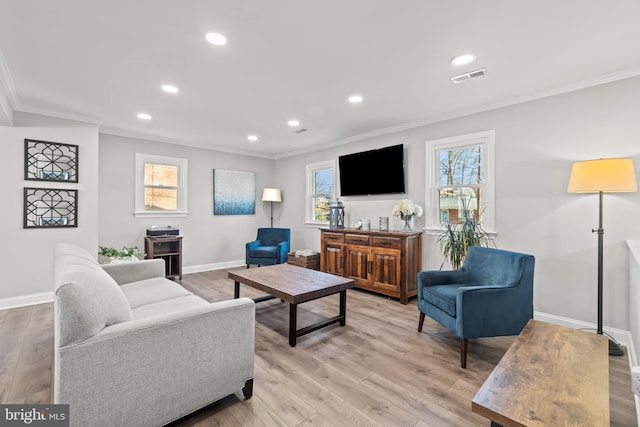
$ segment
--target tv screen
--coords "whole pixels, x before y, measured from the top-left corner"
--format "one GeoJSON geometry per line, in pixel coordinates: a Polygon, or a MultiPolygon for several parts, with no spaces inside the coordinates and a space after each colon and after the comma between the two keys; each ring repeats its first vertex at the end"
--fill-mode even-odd
{"type": "Polygon", "coordinates": [[[339,156],[340,196],[350,196],[405,193],[403,144],[400,144],[379,149],[339,156]]]}

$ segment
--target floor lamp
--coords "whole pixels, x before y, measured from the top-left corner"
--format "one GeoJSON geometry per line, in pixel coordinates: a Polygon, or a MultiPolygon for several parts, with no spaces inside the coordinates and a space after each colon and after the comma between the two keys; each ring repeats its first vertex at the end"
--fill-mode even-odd
{"type": "MultiPolygon", "coordinates": [[[[571,193],[599,193],[599,224],[598,229],[591,229],[598,234],[598,313],[597,334],[603,334],[603,241],[604,234],[603,223],[603,192],[637,192],[637,184],[632,159],[609,158],[577,162],[573,164],[567,191],[571,193]]],[[[613,341],[609,338],[609,355],[620,356],[624,354],[623,350],[613,341]]]]}
{"type": "Polygon", "coordinates": [[[282,202],[281,192],[279,189],[271,188],[266,188],[263,190],[262,201],[266,201],[271,202],[271,228],[273,228],[273,202],[282,202]]]}

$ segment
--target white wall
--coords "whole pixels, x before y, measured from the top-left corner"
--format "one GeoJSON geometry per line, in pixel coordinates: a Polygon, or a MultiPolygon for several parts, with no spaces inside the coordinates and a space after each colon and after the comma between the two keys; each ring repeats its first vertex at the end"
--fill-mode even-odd
{"type": "Polygon", "coordinates": [[[4,226],[2,240],[0,247],[0,269],[3,273],[0,279],[0,308],[51,300],[53,291],[52,270],[53,248],[57,242],[67,242],[76,244],[88,250],[95,250],[97,243],[98,181],[97,177],[98,157],[98,132],[95,126],[79,127],[0,127],[0,139],[4,156],[4,167],[0,169],[0,180],[4,185],[3,206],[0,210],[0,221],[4,226]],[[78,189],[78,228],[42,229],[23,229],[23,187],[47,187],[58,188],[55,184],[24,180],[24,138],[35,139],[79,145],[79,184],[59,184],[59,188],[71,188],[78,189]]]}
{"type": "MultiPolygon", "coordinates": [[[[494,129],[496,134],[496,217],[497,245],[502,248],[530,253],[536,256],[534,309],[539,312],[595,324],[597,301],[596,289],[597,239],[590,229],[598,227],[598,195],[567,194],[566,190],[573,161],[603,157],[632,157],[640,176],[640,77],[616,82],[437,123],[311,153],[282,158],[276,161],[276,183],[288,196],[282,222],[292,225],[294,246],[319,250],[319,233],[316,228],[304,227],[305,164],[335,158],[343,154],[401,143],[405,144],[408,180],[407,197],[424,206],[425,200],[425,174],[430,172],[425,167],[425,141],[494,129]]],[[[629,291],[627,247],[624,240],[640,238],[640,193],[605,195],[604,223],[605,233],[605,271],[604,326],[629,331],[628,295],[629,291]]],[[[380,197],[344,197],[345,210],[349,223],[358,218],[370,218],[375,225],[379,216],[390,216],[391,208],[401,196],[380,197]]],[[[439,268],[442,258],[432,236],[424,236],[423,269],[439,268]]],[[[365,166],[363,173],[383,173],[383,171],[368,171],[365,166]]],[[[415,226],[424,225],[420,217],[415,226]]]]}
{"type": "MultiPolygon", "coordinates": [[[[270,204],[261,201],[262,189],[274,186],[274,160],[245,156],[177,145],[111,135],[100,134],[99,153],[99,206],[99,245],[119,248],[126,246],[137,246],[143,248],[146,229],[153,225],[177,225],[183,238],[183,268],[187,272],[216,267],[243,264],[245,259],[245,243],[255,239],[257,227],[270,226],[270,204]],[[134,207],[135,157],[136,152],[188,159],[188,216],[184,218],[141,218],[133,216],[134,207]],[[256,173],[256,215],[229,216],[213,215],[213,169],[251,171],[256,173]]],[[[274,227],[280,224],[277,214],[279,207],[276,203],[274,207],[274,227]]]]}

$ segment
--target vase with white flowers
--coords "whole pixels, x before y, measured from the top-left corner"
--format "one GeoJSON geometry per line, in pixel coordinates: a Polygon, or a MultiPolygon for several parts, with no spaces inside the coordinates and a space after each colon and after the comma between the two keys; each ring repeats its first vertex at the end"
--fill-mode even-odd
{"type": "Polygon", "coordinates": [[[404,222],[404,226],[403,231],[411,231],[412,227],[412,220],[414,216],[420,217],[423,213],[423,210],[421,206],[412,202],[411,200],[407,199],[402,199],[401,202],[394,206],[392,210],[392,215],[399,216],[404,222]]]}

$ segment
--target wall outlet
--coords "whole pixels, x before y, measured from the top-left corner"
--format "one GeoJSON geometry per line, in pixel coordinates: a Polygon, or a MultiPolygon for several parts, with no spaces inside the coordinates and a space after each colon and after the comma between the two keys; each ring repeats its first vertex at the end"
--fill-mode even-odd
{"type": "Polygon", "coordinates": [[[633,393],[639,396],[640,396],[640,366],[636,366],[631,368],[631,388],[633,393]]]}

